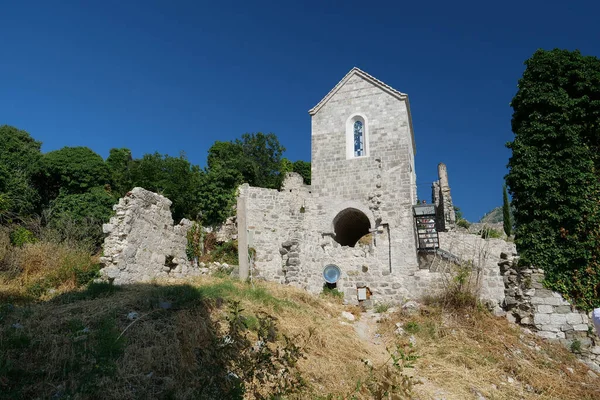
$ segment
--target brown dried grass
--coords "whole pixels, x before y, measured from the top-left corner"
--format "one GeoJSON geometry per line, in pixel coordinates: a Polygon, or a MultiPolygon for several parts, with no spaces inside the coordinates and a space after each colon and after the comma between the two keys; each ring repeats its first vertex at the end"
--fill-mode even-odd
{"type": "MultiPolygon", "coordinates": [[[[364,380],[368,371],[361,360],[369,359],[377,366],[386,361],[381,349],[360,339],[351,325],[341,325],[339,315],[347,307],[311,295],[301,290],[270,283],[259,283],[253,288],[247,284],[220,278],[203,277],[192,281],[131,285],[108,297],[64,303],[61,298],[17,310],[6,317],[4,327],[19,321],[24,327],[22,332],[32,339],[30,347],[8,351],[7,358],[22,371],[50,371],[25,384],[22,394],[27,397],[51,397],[58,389],[76,387],[86,376],[76,370],[66,375],[62,372],[77,359],[79,349],[70,330],[74,320],[95,332],[101,320],[111,319],[127,342],[116,362],[115,376],[97,377],[95,383],[105,399],[163,398],[192,399],[198,382],[199,354],[212,344],[209,339],[214,332],[222,332],[227,309],[220,299],[241,301],[244,316],[265,312],[276,317],[279,331],[303,344],[306,358],[300,361],[299,369],[311,388],[294,398],[315,398],[328,395],[333,399],[362,398],[351,397],[358,381],[364,380]],[[201,307],[178,306],[168,310],[157,309],[155,305],[167,288],[183,284],[206,290],[213,300],[204,300],[201,307]],[[139,312],[140,318],[132,323],[126,316],[131,311],[139,312]],[[310,332],[312,337],[305,343],[310,332]]],[[[419,327],[414,335],[417,339],[416,352],[419,356],[413,375],[425,383],[416,386],[416,398],[473,399],[478,392],[489,399],[599,399],[598,382],[587,374],[588,369],[560,345],[548,343],[509,324],[506,320],[475,310],[464,313],[447,314],[437,307],[425,307],[416,315],[394,313],[377,327],[388,344],[395,340],[395,322],[410,322],[419,327]],[[510,376],[515,383],[506,382],[510,376]]],[[[74,393],[73,398],[86,398],[85,394],[74,393]]],[[[84,338],[82,343],[92,346],[93,342],[84,338]]]]}
{"type": "MultiPolygon", "coordinates": [[[[55,295],[73,290],[82,284],[81,280],[82,274],[93,274],[94,269],[97,269],[97,256],[91,256],[87,249],[66,244],[43,241],[33,243],[27,243],[20,247],[9,246],[4,257],[0,261],[0,290],[5,294],[9,292],[36,297],[49,298],[44,289],[55,289],[55,295]]],[[[0,295],[0,299],[7,296],[0,295]]]]}
{"type": "MultiPolygon", "coordinates": [[[[394,322],[412,322],[421,328],[414,334],[417,339],[417,352],[420,356],[415,375],[424,380],[424,389],[435,387],[437,392],[442,391],[447,399],[477,398],[477,392],[489,399],[507,400],[518,399],[528,399],[545,400],[554,399],[569,400],[600,399],[600,379],[588,376],[588,368],[559,343],[551,343],[521,329],[502,318],[495,317],[484,311],[472,310],[449,314],[436,307],[430,308],[426,307],[417,315],[396,314],[382,329],[390,334],[395,327],[394,322]]],[[[417,392],[423,399],[432,398],[431,393],[423,392],[417,384],[417,392]]]]}

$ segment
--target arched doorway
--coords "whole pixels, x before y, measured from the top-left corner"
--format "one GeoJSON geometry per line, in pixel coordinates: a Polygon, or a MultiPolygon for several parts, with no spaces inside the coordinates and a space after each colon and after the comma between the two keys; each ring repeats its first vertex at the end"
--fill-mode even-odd
{"type": "Polygon", "coordinates": [[[369,218],[361,211],[355,208],[346,208],[337,214],[333,220],[333,224],[336,242],[343,246],[347,246],[354,247],[360,238],[369,233],[370,227],[371,229],[369,218]]]}

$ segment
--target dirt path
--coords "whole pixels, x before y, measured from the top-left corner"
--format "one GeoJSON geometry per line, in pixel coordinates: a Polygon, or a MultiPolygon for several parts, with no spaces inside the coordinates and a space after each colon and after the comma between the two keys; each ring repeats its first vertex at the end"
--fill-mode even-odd
{"type": "Polygon", "coordinates": [[[377,321],[380,315],[372,312],[373,311],[368,311],[361,314],[359,319],[353,323],[353,326],[357,335],[365,344],[368,351],[373,356],[372,362],[377,364],[386,362],[389,357],[386,347],[388,345],[393,341],[393,338],[387,337],[378,332],[378,326],[377,321]]]}

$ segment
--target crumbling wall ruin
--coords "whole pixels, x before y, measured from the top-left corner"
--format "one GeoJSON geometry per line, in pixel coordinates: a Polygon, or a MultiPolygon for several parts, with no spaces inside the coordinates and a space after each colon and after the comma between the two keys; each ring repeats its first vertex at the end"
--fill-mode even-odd
{"type": "Polygon", "coordinates": [[[503,306],[507,313],[508,319],[530,329],[543,338],[558,340],[573,351],[591,367],[600,372],[600,340],[595,333],[590,314],[578,310],[558,293],[545,288],[543,284],[544,276],[544,271],[533,267],[519,268],[518,263],[518,256],[516,252],[507,252],[502,254],[499,264],[505,287],[505,298],[503,306]]]}
{"type": "Polygon", "coordinates": [[[438,180],[432,183],[432,201],[436,208],[436,219],[438,232],[452,231],[456,226],[456,216],[451,196],[446,165],[443,163],[438,164],[438,180]]]}
{"type": "Polygon", "coordinates": [[[125,196],[113,207],[115,214],[108,223],[103,225],[103,230],[108,235],[105,239],[103,255],[100,260],[103,266],[100,272],[102,279],[117,284],[127,284],[137,282],[147,282],[154,278],[165,278],[170,277],[179,278],[192,275],[199,275],[203,273],[203,269],[193,265],[187,260],[186,253],[187,238],[186,234],[191,225],[189,220],[184,219],[178,224],[174,226],[170,208],[172,202],[164,196],[136,187],[125,196]]]}

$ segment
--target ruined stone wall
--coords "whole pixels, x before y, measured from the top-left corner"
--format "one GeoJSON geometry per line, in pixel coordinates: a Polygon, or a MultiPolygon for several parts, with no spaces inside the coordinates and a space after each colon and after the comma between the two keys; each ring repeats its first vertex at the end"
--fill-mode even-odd
{"type": "Polygon", "coordinates": [[[514,243],[509,242],[499,239],[482,239],[479,235],[475,235],[454,231],[452,232],[439,232],[440,248],[452,254],[457,257],[462,261],[472,261],[475,268],[479,269],[480,283],[479,281],[480,294],[480,298],[484,300],[492,300],[500,304],[504,298],[504,284],[503,279],[498,269],[498,263],[502,253],[512,253],[516,251],[514,243]]]}
{"type": "Polygon", "coordinates": [[[108,224],[104,224],[103,229],[107,236],[104,241],[103,256],[100,260],[103,266],[100,272],[102,279],[114,282],[116,284],[127,284],[137,282],[147,282],[154,278],[174,277],[178,278],[205,273],[203,269],[193,265],[187,260],[185,251],[187,243],[186,234],[191,225],[190,221],[184,219],[174,227],[170,209],[172,202],[168,199],[158,194],[136,187],[114,206],[115,216],[111,218],[108,224]]]}
{"type": "Polygon", "coordinates": [[[310,187],[297,182],[286,180],[282,191],[251,187],[245,184],[240,187],[239,196],[245,199],[245,210],[238,209],[238,214],[245,213],[246,231],[240,226],[239,236],[247,235],[249,247],[256,249],[253,272],[254,278],[269,280],[301,287],[313,293],[321,293],[325,282],[322,275],[323,268],[328,264],[338,265],[343,270],[337,289],[345,293],[348,301],[356,301],[356,286],[368,286],[376,299],[391,301],[408,295],[408,290],[401,287],[399,276],[395,276],[390,269],[390,243],[388,231],[383,227],[373,232],[354,247],[342,246],[334,240],[331,228],[331,221],[337,209],[345,207],[348,203],[322,203],[311,195],[310,187]]]}
{"type": "Polygon", "coordinates": [[[544,270],[533,268],[518,268],[518,257],[516,252],[507,252],[502,254],[499,264],[505,287],[505,300],[503,305],[508,319],[530,329],[543,338],[558,340],[567,347],[573,350],[587,363],[596,370],[600,370],[600,338],[597,337],[589,314],[578,310],[559,294],[543,287],[544,270]]]}

